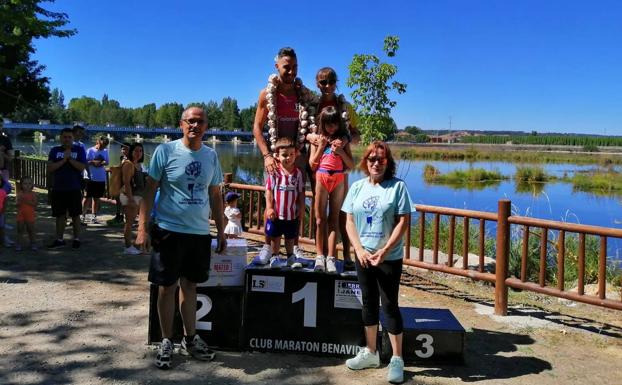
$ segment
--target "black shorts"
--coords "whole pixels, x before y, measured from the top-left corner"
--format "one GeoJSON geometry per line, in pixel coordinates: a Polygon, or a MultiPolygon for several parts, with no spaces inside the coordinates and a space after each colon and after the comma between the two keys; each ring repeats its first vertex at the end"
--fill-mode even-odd
{"type": "Polygon", "coordinates": [[[211,235],[203,235],[180,233],[166,230],[154,225],[151,231],[151,240],[153,249],[148,280],[153,283],[162,286],[169,286],[175,284],[180,277],[184,277],[193,283],[202,283],[208,279],[211,253],[211,235]]]}
{"type": "Polygon", "coordinates": [[[57,217],[61,217],[68,214],[71,217],[75,217],[81,215],[82,211],[82,193],[80,190],[60,191],[52,190],[50,192],[52,211],[52,216],[57,217]]]}
{"type": "Polygon", "coordinates": [[[96,198],[100,198],[103,197],[105,189],[105,182],[101,182],[88,180],[87,182],[86,189],[86,197],[96,198]]]}
{"type": "Polygon", "coordinates": [[[298,219],[290,220],[283,220],[277,219],[273,221],[269,219],[266,222],[265,231],[266,235],[270,237],[275,238],[279,237],[283,235],[285,239],[294,239],[298,237],[299,223],[298,219]]]}

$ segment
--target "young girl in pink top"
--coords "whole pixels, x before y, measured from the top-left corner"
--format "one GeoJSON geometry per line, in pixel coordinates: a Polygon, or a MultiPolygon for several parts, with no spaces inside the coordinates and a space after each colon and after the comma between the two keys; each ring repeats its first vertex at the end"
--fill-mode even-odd
{"type": "Polygon", "coordinates": [[[29,237],[30,247],[33,250],[37,250],[34,237],[34,226],[36,214],[37,198],[35,193],[33,190],[33,182],[30,177],[24,176],[21,181],[16,191],[17,195],[17,215],[16,219],[17,223],[18,237],[15,247],[16,251],[22,250],[22,241],[23,235],[26,231],[29,237]]]}
{"type": "Polygon", "coordinates": [[[353,168],[354,164],[347,136],[347,132],[337,110],[333,105],[323,108],[319,116],[318,132],[320,136],[316,143],[312,143],[309,163],[312,170],[316,172],[315,199],[316,229],[316,250],[317,254],[314,270],[336,273],[336,263],[335,259],[337,239],[339,234],[339,212],[345,196],[345,170],[353,168]]]}

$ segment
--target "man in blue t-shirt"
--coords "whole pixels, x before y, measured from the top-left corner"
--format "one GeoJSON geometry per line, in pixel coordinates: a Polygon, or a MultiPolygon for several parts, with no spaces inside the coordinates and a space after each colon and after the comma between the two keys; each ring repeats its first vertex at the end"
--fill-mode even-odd
{"type": "Polygon", "coordinates": [[[53,147],[49,152],[47,170],[53,177],[53,188],[50,192],[52,209],[52,214],[56,219],[56,239],[47,248],[57,248],[66,245],[63,237],[66,224],[67,212],[72,219],[73,225],[73,239],[72,246],[75,250],[80,247],[79,233],[80,229],[80,216],[82,209],[82,197],[81,190],[82,176],[86,166],[86,157],[84,148],[74,143],[74,136],[71,128],[64,128],[61,132],[60,137],[61,145],[53,147]]]}
{"type": "Polygon", "coordinates": [[[216,252],[221,252],[226,246],[224,226],[223,198],[221,188],[223,178],[220,164],[216,152],[202,143],[202,138],[207,128],[207,118],[203,108],[191,107],[183,112],[180,121],[183,137],[178,140],[159,145],[152,156],[144,193],[141,203],[139,225],[136,243],[145,249],[153,245],[149,280],[159,286],[157,306],[162,336],[162,342],[157,353],[155,363],[158,368],[167,369],[171,367],[173,324],[175,309],[175,292],[179,283],[179,300],[184,330],[180,353],[184,355],[191,355],[200,360],[212,360],[215,354],[196,333],[196,285],[207,280],[210,261],[211,242],[209,217],[211,212],[217,228],[217,243],[216,252]],[[155,193],[158,187],[160,192],[157,209],[157,225],[154,225],[150,235],[147,230],[155,193]]]}
{"type": "Polygon", "coordinates": [[[83,202],[83,206],[84,222],[86,222],[86,213],[92,200],[91,208],[92,216],[91,222],[95,224],[99,223],[97,217],[100,198],[103,197],[105,191],[106,173],[105,166],[109,164],[109,155],[107,147],[110,141],[105,136],[101,136],[96,142],[95,146],[89,148],[86,152],[86,158],[88,165],[88,172],[89,178],[86,184],[86,195],[83,202]]]}

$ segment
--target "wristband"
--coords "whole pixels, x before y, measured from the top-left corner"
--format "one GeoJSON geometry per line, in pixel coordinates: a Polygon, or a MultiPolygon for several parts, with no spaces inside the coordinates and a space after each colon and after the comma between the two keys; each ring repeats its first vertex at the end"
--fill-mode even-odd
{"type": "Polygon", "coordinates": [[[263,157],[264,159],[270,156],[271,158],[272,154],[268,152],[269,153],[264,154],[263,157]]]}

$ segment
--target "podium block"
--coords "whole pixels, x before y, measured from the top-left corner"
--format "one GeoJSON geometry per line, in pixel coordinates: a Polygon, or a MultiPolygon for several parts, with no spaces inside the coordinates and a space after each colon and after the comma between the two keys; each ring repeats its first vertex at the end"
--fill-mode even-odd
{"type": "MultiPolygon", "coordinates": [[[[226,350],[241,350],[241,327],[244,291],[242,287],[219,287],[197,286],[197,296],[196,331],[210,346],[226,350]]],[[[157,310],[158,285],[151,285],[150,300],[148,343],[160,342],[162,338],[157,310]]],[[[173,342],[180,342],[183,335],[183,325],[176,296],[173,342]]]]}
{"type": "MultiPolygon", "coordinates": [[[[403,338],[403,358],[406,363],[429,362],[462,363],[465,340],[465,331],[458,321],[448,309],[418,308],[400,307],[404,323],[403,338]]],[[[391,359],[392,351],[387,330],[383,329],[381,333],[381,358],[385,363],[391,359]]],[[[381,312],[381,322],[384,317],[381,312]]]]}
{"type": "Polygon", "coordinates": [[[252,264],[246,267],[245,303],[243,324],[244,336],[244,346],[247,350],[278,352],[292,352],[308,354],[339,356],[354,356],[358,351],[358,347],[364,344],[364,331],[361,314],[361,294],[356,276],[352,274],[335,274],[317,273],[309,269],[292,270],[288,268],[272,269],[252,264]]]}
{"type": "Polygon", "coordinates": [[[212,240],[212,250],[210,262],[210,271],[208,280],[198,285],[211,287],[218,286],[228,287],[233,286],[243,286],[244,282],[244,270],[247,263],[247,243],[246,239],[240,238],[227,240],[227,248],[221,253],[215,252],[217,242],[216,238],[212,240]]]}

